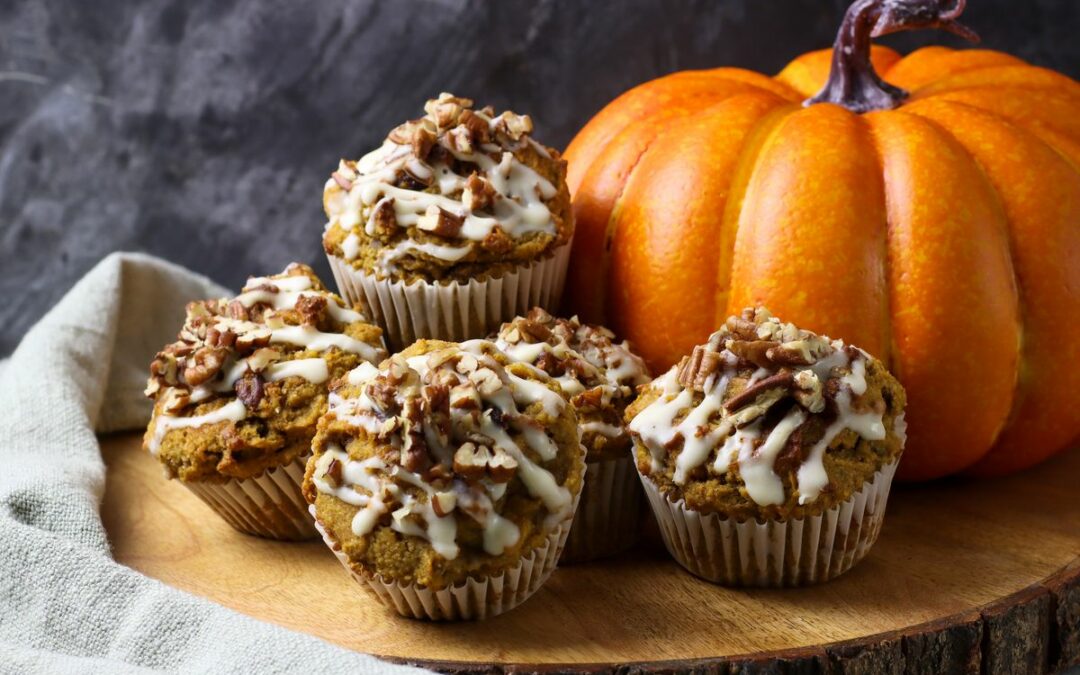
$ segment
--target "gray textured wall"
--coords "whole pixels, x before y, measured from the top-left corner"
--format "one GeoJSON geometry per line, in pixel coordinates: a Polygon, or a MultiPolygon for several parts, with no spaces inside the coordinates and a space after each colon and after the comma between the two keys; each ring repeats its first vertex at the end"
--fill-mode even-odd
{"type": "MultiPolygon", "coordinates": [[[[734,65],[775,72],[794,54],[829,45],[847,0],[579,1],[451,0],[359,2],[132,0],[0,0],[0,329],[0,354],[11,351],[22,334],[76,279],[106,253],[120,249],[149,251],[206,273],[236,287],[248,273],[275,271],[294,258],[322,265],[319,239],[322,227],[321,186],[340,156],[355,156],[374,146],[397,122],[417,115],[424,99],[445,89],[535,116],[540,140],[561,147],[602,104],[636,83],[679,69],[734,65]]],[[[984,44],[1080,76],[1080,0],[970,0],[966,20],[984,36],[984,44]]],[[[888,40],[903,49],[952,37],[922,33],[888,40]]]]}

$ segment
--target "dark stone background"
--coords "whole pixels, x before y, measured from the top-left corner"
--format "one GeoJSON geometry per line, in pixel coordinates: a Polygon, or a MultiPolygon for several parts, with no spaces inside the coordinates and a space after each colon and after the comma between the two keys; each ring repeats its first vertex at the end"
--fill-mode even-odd
{"type": "MultiPolygon", "coordinates": [[[[272,273],[293,259],[315,263],[326,272],[319,243],[322,229],[321,186],[341,155],[355,157],[376,145],[394,124],[419,115],[424,99],[444,90],[534,115],[538,139],[561,148],[603,103],[636,83],[680,69],[735,65],[774,73],[797,53],[829,45],[848,0],[577,1],[449,0],[363,2],[272,0],[0,0],[0,347],[0,355],[11,351],[24,331],[87,269],[111,250],[144,250],[193,268],[235,288],[248,273],[272,273]]],[[[1080,0],[970,0],[966,21],[982,34],[985,44],[1076,76],[1080,75],[1080,0]]],[[[939,40],[955,45],[955,37],[923,33],[885,40],[905,50],[939,40]]]]}

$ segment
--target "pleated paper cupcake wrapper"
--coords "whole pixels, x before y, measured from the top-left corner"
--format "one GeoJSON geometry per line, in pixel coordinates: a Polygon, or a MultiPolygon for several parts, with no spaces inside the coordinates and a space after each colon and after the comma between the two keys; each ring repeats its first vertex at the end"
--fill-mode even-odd
{"type": "Polygon", "coordinates": [[[350,303],[363,302],[369,309],[371,317],[382,329],[390,352],[399,351],[421,338],[460,341],[485,337],[502,323],[537,306],[553,309],[562,296],[570,250],[570,245],[563,245],[549,257],[512,270],[499,277],[479,281],[440,283],[418,280],[408,284],[403,281],[380,280],[353,267],[349,262],[331,255],[327,257],[340,294],[350,303]]]}
{"type": "Polygon", "coordinates": [[[311,539],[318,536],[301,490],[308,454],[286,465],[269,469],[259,476],[246,479],[232,479],[224,483],[204,483],[192,482],[183,484],[237,530],[249,534],[272,539],[295,541],[311,539]]]}
{"type": "MultiPolygon", "coordinates": [[[[431,590],[415,584],[403,584],[385,579],[379,575],[369,576],[356,572],[350,564],[348,558],[316,518],[315,526],[328,546],[355,581],[371,591],[385,605],[408,618],[438,621],[479,620],[496,616],[512,609],[530,597],[544,584],[556,567],[571,528],[572,519],[568,519],[554,528],[542,545],[534,549],[516,565],[503,573],[482,578],[469,578],[465,582],[439,590],[431,590]]],[[[573,501],[575,511],[581,494],[573,501]]],[[[312,504],[309,512],[315,517],[315,508],[312,504]]]]}
{"type": "Polygon", "coordinates": [[[679,564],[695,575],[712,582],[730,586],[783,587],[808,585],[827,581],[844,573],[865,556],[876,540],[884,517],[889,491],[897,466],[896,461],[882,468],[850,498],[817,516],[761,523],[754,520],[739,522],[712,514],[701,514],[686,508],[683,501],[673,502],[665,498],[650,479],[641,475],[641,482],[658,521],[666,547],[679,564]]]}
{"type": "Polygon", "coordinates": [[[579,563],[598,559],[624,551],[635,543],[641,524],[641,512],[642,506],[641,491],[633,458],[627,456],[616,459],[587,463],[587,470],[580,502],[560,562],[564,563],[579,563]]]}

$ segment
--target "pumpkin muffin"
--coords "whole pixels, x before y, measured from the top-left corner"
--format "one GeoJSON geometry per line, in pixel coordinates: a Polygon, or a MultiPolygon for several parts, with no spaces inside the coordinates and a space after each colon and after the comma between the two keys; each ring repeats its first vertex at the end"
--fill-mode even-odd
{"type": "Polygon", "coordinates": [[[723,327],[663,376],[654,381],[625,413],[635,442],[637,467],[670,552],[686,569],[709,580],[732,585],[796,585],[826,580],[842,573],[863,557],[876,539],[884,513],[889,487],[905,443],[905,391],[881,363],[858,348],[780,322],[761,307],[729,318],[723,327]]]}
{"type": "Polygon", "coordinates": [[[475,109],[472,101],[445,93],[425,104],[425,115],[394,128],[380,147],[356,161],[342,160],[324,187],[323,203],[328,220],[322,242],[342,294],[349,300],[365,299],[395,350],[420,338],[465,339],[482,337],[504,320],[528,309],[528,301],[549,305],[560,298],[573,226],[565,163],[556,151],[532,140],[532,118],[507,111],[497,115],[491,107],[475,109]]]}
{"type": "Polygon", "coordinates": [[[575,411],[587,454],[588,469],[581,501],[562,558],[562,562],[583,562],[616,553],[634,544],[640,524],[641,494],[630,449],[631,441],[623,420],[626,407],[636,396],[637,387],[650,381],[644,361],[631,351],[628,342],[616,343],[612,332],[604,327],[583,324],[575,317],[568,319],[556,318],[538,306],[525,315],[504,324],[494,339],[497,346],[513,361],[527,364],[556,381],[575,411]]]}
{"type": "Polygon", "coordinates": [[[177,341],[165,347],[153,360],[146,394],[155,401],[153,415],[144,438],[144,448],[159,459],[167,477],[178,479],[240,531],[277,539],[304,539],[316,535],[300,492],[300,484],[318,418],[327,410],[328,384],[366,361],[379,361],[386,356],[380,329],[368,323],[358,306],[349,309],[339,296],[328,292],[309,266],[292,263],[281,275],[251,278],[237,298],[191,302],[177,341]]]}
{"type": "Polygon", "coordinates": [[[535,592],[554,569],[573,518],[585,468],[575,414],[552,381],[523,364],[512,364],[490,341],[476,340],[459,344],[440,341],[421,341],[376,367],[362,364],[337,385],[316,436],[303,490],[326,542],[356,579],[404,616],[437,620],[472,619],[495,615],[514,607],[535,592]]]}

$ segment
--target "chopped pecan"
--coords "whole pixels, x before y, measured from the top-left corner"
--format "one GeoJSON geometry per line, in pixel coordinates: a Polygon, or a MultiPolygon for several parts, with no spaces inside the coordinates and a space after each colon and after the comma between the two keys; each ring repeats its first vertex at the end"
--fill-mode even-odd
{"type": "Polygon", "coordinates": [[[789,370],[785,369],[762,379],[747,387],[742,391],[728,399],[723,405],[729,412],[733,412],[755,401],[761,394],[774,389],[789,393],[795,386],[795,379],[793,373],[789,370]]]}
{"type": "Polygon", "coordinates": [[[591,409],[600,409],[603,405],[603,386],[598,386],[586,390],[576,395],[571,398],[571,404],[578,410],[585,411],[591,409]]]}
{"type": "Polygon", "coordinates": [[[477,173],[473,172],[468,177],[461,199],[463,204],[471,211],[488,211],[493,206],[496,194],[494,187],[477,173]]]}
{"type": "Polygon", "coordinates": [[[428,100],[424,107],[425,111],[434,122],[440,130],[448,129],[456,125],[463,110],[472,107],[473,101],[469,99],[456,97],[448,93],[443,93],[436,99],[428,100]]]}
{"type": "Polygon", "coordinates": [[[263,371],[273,362],[277,360],[282,356],[281,352],[270,348],[265,347],[257,349],[247,360],[248,368],[253,372],[258,373],[263,371]]]}
{"type": "Polygon", "coordinates": [[[272,334],[270,328],[260,328],[252,330],[246,331],[239,335],[235,342],[235,346],[238,351],[243,352],[260,349],[269,345],[272,334]]]}
{"type": "Polygon", "coordinates": [[[438,492],[431,496],[431,501],[432,509],[437,517],[446,517],[455,509],[457,501],[456,494],[450,491],[438,492]]]}
{"type": "Polygon", "coordinates": [[[261,375],[254,373],[249,373],[236,381],[234,385],[234,391],[238,399],[244,403],[245,407],[249,410],[253,410],[257,408],[264,395],[264,385],[261,375]]]}
{"type": "Polygon", "coordinates": [[[794,377],[795,390],[794,394],[796,401],[811,413],[821,413],[825,407],[825,401],[821,382],[817,375],[811,370],[799,370],[794,377]]]}
{"type": "Polygon", "coordinates": [[[326,315],[328,304],[327,297],[322,295],[307,294],[303,294],[296,301],[295,308],[300,315],[301,319],[303,325],[312,326],[318,326],[322,321],[326,315]]]}
{"type": "Polygon", "coordinates": [[[233,300],[227,307],[227,315],[231,318],[243,321],[249,319],[248,308],[243,303],[238,300],[233,300]]]}
{"type": "Polygon", "coordinates": [[[497,135],[502,135],[513,141],[518,141],[523,136],[532,132],[533,128],[533,124],[530,115],[518,115],[509,111],[504,112],[495,120],[493,128],[497,135]]]}
{"type": "Polygon", "coordinates": [[[699,345],[694,347],[690,356],[684,357],[680,363],[677,375],[679,383],[688,388],[703,392],[706,380],[721,369],[722,359],[719,353],[699,345]]]}
{"type": "Polygon", "coordinates": [[[455,473],[467,480],[474,481],[487,476],[496,482],[506,482],[512,478],[518,466],[517,460],[496,445],[493,449],[485,445],[480,445],[470,442],[466,442],[459,447],[455,453],[453,463],[455,473]]]}
{"type": "Polygon", "coordinates": [[[444,413],[449,415],[450,399],[450,388],[444,384],[427,385],[422,388],[422,395],[427,411],[431,414],[444,413]]]}
{"type": "Polygon", "coordinates": [[[207,329],[206,344],[213,348],[229,349],[234,345],[237,339],[237,334],[228,328],[221,328],[214,326],[207,329]]]}
{"type": "Polygon", "coordinates": [[[454,238],[459,236],[465,218],[445,210],[438,206],[432,204],[423,215],[418,218],[417,223],[418,228],[446,238],[454,238]]]}
{"type": "Polygon", "coordinates": [[[728,340],[725,347],[742,360],[751,363],[755,366],[769,368],[774,365],[768,355],[769,350],[779,345],[774,341],[752,340],[728,340]]]}
{"type": "Polygon", "coordinates": [[[552,336],[551,330],[545,325],[539,321],[527,318],[517,322],[517,326],[521,333],[526,337],[529,342],[535,343],[548,341],[552,336]]]}
{"type": "Polygon", "coordinates": [[[414,155],[421,160],[426,160],[437,139],[435,130],[427,120],[423,120],[417,126],[413,132],[410,142],[414,155]]]}
{"type": "Polygon", "coordinates": [[[168,388],[162,400],[162,404],[163,408],[166,413],[175,413],[180,411],[190,403],[190,396],[188,391],[176,388],[168,388]]]}
{"type": "Polygon", "coordinates": [[[564,362],[558,358],[550,351],[545,350],[536,360],[534,364],[537,368],[554,377],[558,377],[566,373],[564,362]]]}
{"type": "Polygon", "coordinates": [[[183,373],[183,379],[190,386],[195,387],[207,382],[219,372],[224,362],[225,350],[208,347],[204,347],[195,351],[189,359],[183,373]]]}
{"type": "Polygon", "coordinates": [[[329,462],[324,475],[324,479],[331,487],[335,488],[340,487],[343,483],[343,465],[336,457],[329,462]]]}
{"type": "Polygon", "coordinates": [[[474,145],[485,144],[491,142],[491,130],[488,122],[472,111],[467,109],[462,111],[457,122],[467,129],[474,145]]]}
{"type": "Polygon", "coordinates": [[[394,205],[395,201],[393,198],[384,198],[377,203],[371,216],[374,231],[377,235],[388,236],[392,235],[398,228],[394,205]]]}

